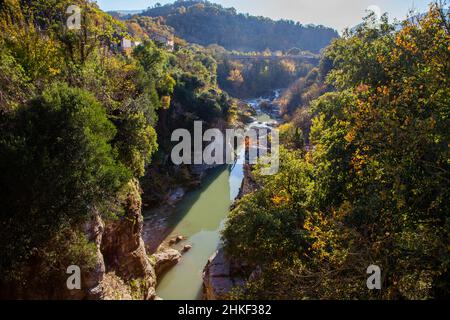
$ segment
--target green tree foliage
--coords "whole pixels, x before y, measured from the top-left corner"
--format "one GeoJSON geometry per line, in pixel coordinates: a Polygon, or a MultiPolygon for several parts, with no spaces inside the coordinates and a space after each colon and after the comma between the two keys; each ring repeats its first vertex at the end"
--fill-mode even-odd
{"type": "Polygon", "coordinates": [[[104,108],[92,95],[80,89],[69,88],[66,84],[55,84],[38,98],[32,100],[26,105],[19,108],[16,113],[1,117],[0,166],[2,171],[0,200],[1,214],[1,274],[3,279],[9,275],[12,267],[17,269],[33,255],[33,249],[48,241],[55,232],[74,223],[79,223],[95,210],[103,208],[131,177],[130,171],[117,160],[117,153],[110,144],[116,133],[116,129],[108,119],[104,108]]]}
{"type": "MultiPolygon", "coordinates": [[[[117,148],[122,162],[132,169],[136,177],[141,177],[144,173],[145,166],[150,162],[150,158],[157,150],[155,126],[158,118],[157,111],[163,107],[164,95],[171,95],[173,83],[167,70],[167,59],[162,51],[158,51],[155,55],[148,59],[156,59],[153,65],[144,66],[145,58],[138,56],[134,59],[117,56],[103,55],[101,51],[96,50],[86,62],[77,78],[80,86],[94,93],[98,99],[104,104],[110,117],[118,131],[113,143],[117,148]]],[[[154,48],[154,44],[148,43],[140,49],[154,48]]]]}
{"type": "Polygon", "coordinates": [[[335,42],[326,50],[321,69],[329,71],[327,80],[337,91],[325,94],[311,103],[312,124],[309,151],[303,155],[282,158],[285,163],[273,180],[261,181],[261,190],[243,199],[235,209],[224,233],[228,254],[242,259],[253,267],[259,266],[262,271],[260,277],[253,277],[246,287],[236,292],[235,297],[259,298],[320,299],[423,299],[449,297],[448,269],[450,260],[449,249],[449,172],[448,153],[449,129],[448,125],[450,92],[446,84],[450,78],[450,38],[449,17],[437,4],[433,4],[426,16],[406,21],[398,32],[385,18],[379,27],[371,27],[369,22],[335,42]],[[372,264],[380,265],[383,274],[381,291],[371,291],[366,288],[366,268],[372,264]],[[290,210],[285,214],[296,221],[297,225],[287,221],[285,230],[270,223],[260,223],[261,214],[268,221],[276,221],[282,210],[275,210],[277,205],[290,210]],[[260,193],[270,193],[271,199],[280,199],[281,204],[266,202],[262,210],[260,193]],[[294,249],[283,245],[297,239],[297,235],[302,235],[302,245],[294,249]],[[301,177],[296,180],[292,167],[300,165],[309,170],[297,169],[301,177]],[[290,185],[294,178],[293,197],[282,188],[290,185]],[[271,252],[272,247],[280,248],[283,258],[271,252]],[[273,236],[273,229],[286,234],[273,236]],[[251,233],[259,241],[252,241],[251,233]]]}
{"type": "Polygon", "coordinates": [[[298,127],[297,127],[292,123],[286,123],[278,127],[280,137],[280,141],[282,145],[289,149],[303,150],[305,146],[305,141],[302,130],[298,127]]]}
{"type": "Polygon", "coordinates": [[[273,262],[291,258],[295,255],[300,255],[308,246],[308,237],[299,229],[303,224],[306,213],[304,205],[307,195],[305,191],[310,183],[310,165],[301,159],[301,155],[296,151],[291,153],[281,148],[280,157],[280,170],[278,174],[269,177],[257,176],[257,181],[265,186],[252,194],[246,196],[240,201],[238,206],[230,215],[224,233],[226,248],[229,252],[237,252],[245,258],[245,262],[262,267],[273,262]]]}
{"type": "Polygon", "coordinates": [[[24,70],[31,79],[42,87],[57,76],[63,75],[71,84],[75,84],[73,76],[79,73],[79,69],[99,46],[109,46],[117,42],[113,36],[123,31],[124,27],[120,22],[114,20],[108,15],[99,10],[97,6],[84,0],[71,1],[67,0],[61,1],[57,0],[31,1],[7,0],[1,8],[0,13],[0,26],[3,33],[2,37],[2,45],[9,49],[18,63],[22,65],[24,70]],[[69,16],[65,12],[70,5],[78,5],[82,11],[82,21],[80,30],[68,30],[65,25],[69,16]]]}
{"type": "Polygon", "coordinates": [[[3,48],[0,48],[0,113],[7,112],[15,109],[19,103],[24,103],[33,90],[34,89],[21,65],[17,63],[15,59],[8,51],[3,48]]]}
{"type": "MultiPolygon", "coordinates": [[[[146,176],[142,180],[145,203],[149,205],[159,205],[166,195],[175,186],[183,185],[188,188],[198,185],[199,181],[197,177],[188,166],[181,168],[174,167],[168,159],[174,143],[170,141],[172,131],[181,127],[192,131],[194,121],[203,121],[203,128],[215,127],[224,128],[237,119],[237,104],[230,98],[226,92],[220,89],[217,83],[217,62],[208,50],[197,45],[190,45],[181,47],[169,56],[170,76],[162,80],[170,83],[164,87],[173,87],[173,94],[169,102],[170,108],[163,107],[159,112],[158,131],[158,140],[159,148],[153,162],[148,168],[146,176]]],[[[158,88],[158,92],[164,93],[158,88]]]]}
{"type": "MultiPolygon", "coordinates": [[[[192,126],[192,120],[203,120],[210,125],[223,119],[228,119],[233,110],[233,104],[227,93],[223,91],[218,87],[217,80],[217,61],[202,48],[198,46],[192,46],[176,51],[175,58],[174,78],[178,80],[174,90],[174,103],[184,106],[185,117],[180,117],[181,123],[176,123],[182,127],[192,126]]],[[[173,112],[177,112],[174,108],[173,112]]]]}
{"type": "Polygon", "coordinates": [[[116,123],[120,131],[116,136],[115,145],[120,151],[122,162],[127,165],[127,167],[132,168],[136,177],[141,177],[144,175],[146,165],[150,162],[152,154],[158,149],[157,139],[157,135],[154,128],[148,124],[143,113],[131,113],[116,123]]]}

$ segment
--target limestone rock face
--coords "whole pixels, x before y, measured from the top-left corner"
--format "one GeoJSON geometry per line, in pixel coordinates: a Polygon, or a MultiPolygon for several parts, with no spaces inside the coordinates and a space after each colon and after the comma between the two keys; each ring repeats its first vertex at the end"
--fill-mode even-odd
{"type": "Polygon", "coordinates": [[[245,163],[244,168],[244,178],[241,185],[237,199],[241,199],[243,196],[251,193],[255,191],[258,187],[252,172],[251,165],[245,163]]]}
{"type": "Polygon", "coordinates": [[[84,223],[82,229],[88,240],[96,246],[95,267],[88,272],[82,272],[82,290],[63,290],[61,298],[66,299],[115,300],[145,299],[150,300],[155,299],[156,276],[147,253],[141,236],[143,223],[143,218],[141,212],[141,202],[138,190],[138,186],[136,182],[133,189],[128,195],[125,205],[125,214],[121,219],[117,220],[104,222],[98,212],[90,220],[84,223]],[[130,283],[134,283],[135,288],[130,287],[130,283]]]}
{"type": "Polygon", "coordinates": [[[82,288],[86,288],[86,299],[95,299],[95,300],[103,298],[103,291],[101,285],[100,285],[103,280],[106,270],[103,255],[100,249],[101,248],[102,238],[104,230],[104,223],[101,218],[99,214],[95,214],[93,218],[85,224],[84,229],[86,235],[89,241],[95,243],[97,249],[96,252],[96,264],[94,270],[89,273],[82,278],[83,283],[82,288]]]}
{"type": "Polygon", "coordinates": [[[155,299],[155,294],[156,278],[154,270],[147,255],[143,239],[141,237],[143,225],[143,217],[141,213],[141,201],[138,183],[133,184],[134,189],[127,197],[125,209],[125,215],[118,221],[112,222],[106,226],[101,245],[101,250],[103,254],[107,271],[112,270],[123,280],[128,281],[136,279],[140,279],[145,293],[143,299],[155,299]]]}
{"type": "Polygon", "coordinates": [[[180,260],[182,255],[181,254],[178,250],[172,249],[168,249],[161,252],[159,252],[153,255],[153,256],[155,260],[155,271],[158,278],[162,275],[168,270],[177,264],[180,260]]]}
{"type": "Polygon", "coordinates": [[[156,275],[146,251],[142,237],[143,219],[141,212],[141,202],[139,186],[138,182],[134,181],[130,183],[130,190],[123,206],[125,210],[124,216],[117,220],[103,221],[99,213],[94,214],[92,218],[83,225],[82,229],[88,240],[96,246],[96,263],[94,269],[87,273],[82,273],[82,290],[66,290],[62,298],[73,299],[92,299],[119,300],[142,299],[150,300],[155,299],[156,275]]]}
{"type": "Polygon", "coordinates": [[[79,300],[86,299],[103,299],[103,289],[100,283],[103,281],[106,270],[103,255],[100,249],[104,228],[104,224],[99,214],[97,212],[92,218],[84,223],[81,227],[89,242],[94,243],[96,247],[95,260],[95,265],[93,269],[88,272],[82,272],[81,277],[81,290],[68,290],[64,285],[57,295],[67,299],[79,300]]]}
{"type": "Polygon", "coordinates": [[[232,288],[243,284],[242,279],[232,277],[232,267],[230,261],[227,260],[222,249],[219,249],[208,261],[207,265],[205,266],[203,274],[203,294],[205,300],[221,300],[226,298],[232,289],[232,288]]]}

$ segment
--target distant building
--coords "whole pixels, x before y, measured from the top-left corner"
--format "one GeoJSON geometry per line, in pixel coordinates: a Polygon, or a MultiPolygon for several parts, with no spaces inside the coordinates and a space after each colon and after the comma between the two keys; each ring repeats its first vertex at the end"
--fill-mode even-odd
{"type": "Polygon", "coordinates": [[[120,42],[120,50],[123,52],[130,52],[134,49],[133,48],[138,46],[142,43],[140,42],[131,40],[126,38],[122,38],[120,42]]]}
{"type": "Polygon", "coordinates": [[[148,36],[153,40],[153,41],[159,43],[164,46],[167,50],[172,51],[174,50],[175,43],[174,42],[174,36],[172,35],[166,35],[159,33],[153,33],[148,36]]]}
{"type": "MultiPolygon", "coordinates": [[[[173,51],[175,46],[174,37],[172,34],[165,34],[153,32],[154,33],[149,34],[150,39],[157,43],[161,45],[166,49],[170,51],[173,51]]],[[[126,53],[131,53],[132,50],[136,47],[142,44],[141,42],[132,40],[124,37],[123,37],[121,38],[120,39],[120,44],[119,48],[121,52],[126,53]]]]}
{"type": "Polygon", "coordinates": [[[127,49],[131,49],[132,47],[132,42],[131,40],[126,38],[122,38],[120,44],[121,49],[122,51],[126,51],[127,49]]]}

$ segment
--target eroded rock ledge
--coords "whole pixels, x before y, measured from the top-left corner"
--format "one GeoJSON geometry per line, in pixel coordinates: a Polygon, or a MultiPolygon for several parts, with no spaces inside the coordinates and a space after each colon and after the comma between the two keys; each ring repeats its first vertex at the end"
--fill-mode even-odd
{"type": "Polygon", "coordinates": [[[235,287],[244,285],[245,282],[242,278],[234,276],[236,274],[235,270],[236,266],[227,259],[222,248],[221,248],[214,253],[214,254],[208,261],[203,272],[203,298],[206,300],[222,300],[227,298],[231,290],[235,287]]]}
{"type": "Polygon", "coordinates": [[[70,291],[66,289],[61,294],[64,298],[75,299],[94,299],[117,300],[143,299],[150,300],[155,299],[156,274],[146,250],[142,237],[143,219],[141,212],[141,204],[140,189],[138,181],[132,181],[129,186],[127,197],[122,205],[126,213],[118,220],[103,220],[97,212],[82,228],[88,239],[97,248],[95,268],[87,272],[82,270],[82,289],[70,291]]]}

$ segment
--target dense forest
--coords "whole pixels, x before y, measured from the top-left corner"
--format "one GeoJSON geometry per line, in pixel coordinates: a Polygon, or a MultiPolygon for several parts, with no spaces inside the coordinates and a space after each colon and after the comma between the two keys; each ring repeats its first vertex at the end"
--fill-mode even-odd
{"type": "MultiPolygon", "coordinates": [[[[287,55],[280,56],[275,59],[267,58],[265,60],[263,52],[260,59],[249,59],[233,60],[229,52],[220,47],[212,45],[207,48],[218,62],[218,82],[221,87],[234,97],[241,98],[250,98],[262,96],[266,96],[277,89],[290,87],[289,86],[298,79],[306,76],[317,64],[316,60],[298,59],[292,59],[287,55]]],[[[254,52],[255,55],[260,55],[254,52]]]]}
{"type": "MultiPolygon", "coordinates": [[[[139,178],[150,196],[147,202],[158,201],[170,183],[165,152],[170,148],[168,135],[172,127],[191,127],[193,120],[203,120],[209,123],[233,121],[236,115],[236,104],[217,86],[216,61],[199,49],[184,47],[172,53],[143,37],[138,39],[144,42],[130,53],[120,52],[119,42],[122,37],[134,37],[126,32],[134,26],[113,19],[90,1],[63,1],[57,0],[33,1],[8,0],[0,6],[0,163],[0,225],[0,281],[2,297],[65,297],[59,288],[65,278],[65,267],[76,261],[83,270],[95,270],[95,247],[83,230],[85,223],[98,215],[108,223],[126,217],[127,205],[140,187],[139,178]],[[84,11],[80,30],[66,29],[66,8],[75,3],[84,11]],[[153,158],[160,170],[145,178],[153,158]]],[[[132,284],[139,275],[127,274],[123,280],[132,284]]]]}
{"type": "Polygon", "coordinates": [[[425,16],[405,22],[399,31],[387,22],[386,15],[380,27],[373,27],[372,16],[356,30],[333,42],[326,50],[320,67],[291,87],[283,98],[288,122],[280,127],[284,146],[280,152],[281,171],[273,177],[260,176],[254,171],[255,178],[259,186],[258,190],[242,198],[231,214],[224,233],[226,251],[230,258],[242,261],[241,277],[250,279],[245,286],[236,288],[230,297],[253,299],[415,299],[446,298],[450,296],[449,255],[449,141],[450,17],[435,3],[425,16]],[[365,269],[371,264],[381,266],[383,271],[382,290],[367,290],[365,269]],[[308,128],[308,144],[300,128],[308,128]]]}
{"type": "Polygon", "coordinates": [[[174,28],[178,36],[192,43],[204,45],[217,44],[229,50],[248,51],[256,51],[261,52],[267,49],[274,51],[278,50],[286,51],[294,47],[307,51],[318,52],[330,43],[333,38],[337,38],[338,34],[335,30],[321,26],[303,25],[297,22],[286,20],[274,21],[268,18],[251,16],[247,14],[238,14],[234,8],[224,8],[219,5],[207,1],[197,0],[182,1],[178,0],[172,4],[158,5],[143,12],[142,15],[153,17],[162,17],[166,24],[174,28]]]}

